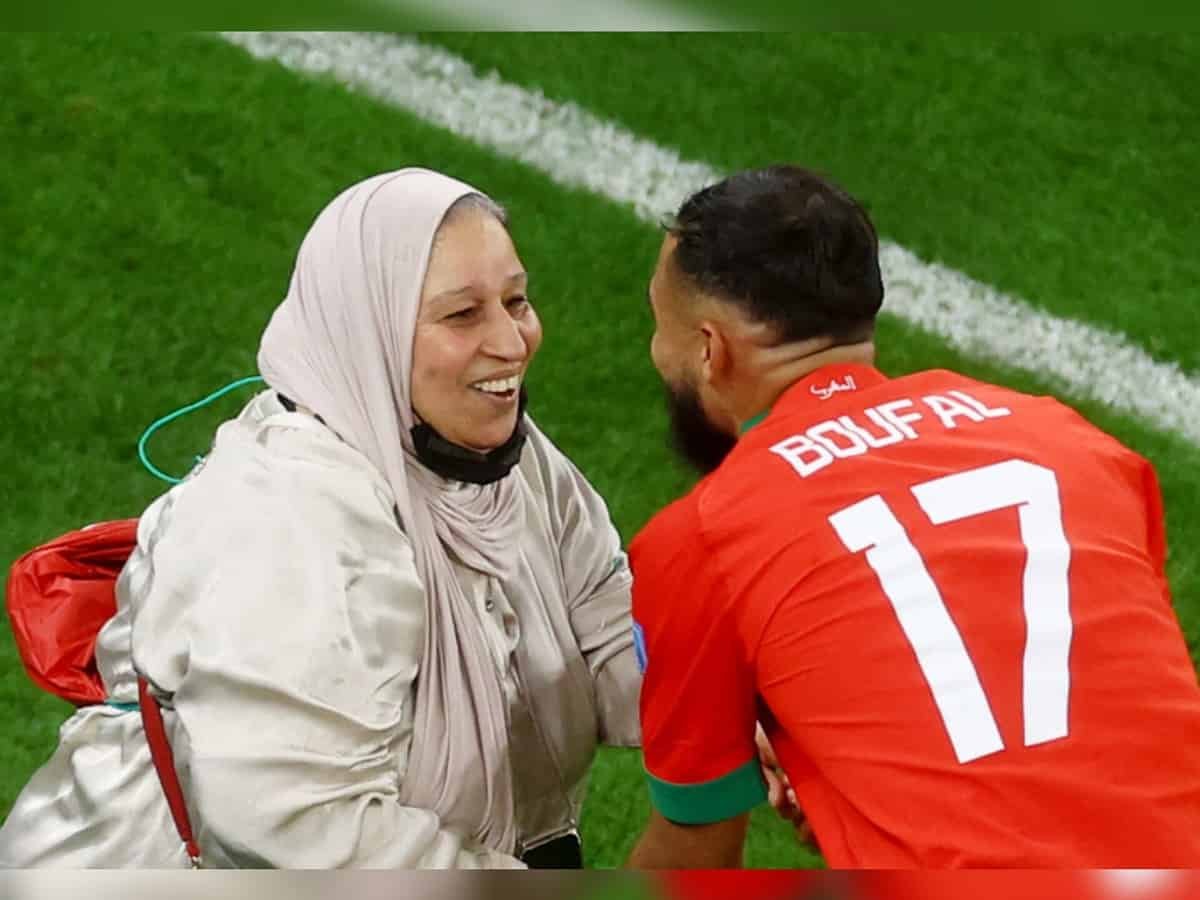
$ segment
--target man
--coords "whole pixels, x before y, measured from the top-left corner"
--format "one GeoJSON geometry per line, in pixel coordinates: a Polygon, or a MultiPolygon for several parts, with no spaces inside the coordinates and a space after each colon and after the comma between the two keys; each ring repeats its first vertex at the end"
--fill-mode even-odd
{"type": "Polygon", "coordinates": [[[760,721],[803,816],[831,867],[975,866],[1096,867],[1200,865],[1200,687],[1168,595],[1162,503],[1152,466],[1061,404],[937,370],[889,379],[873,367],[875,318],[883,298],[876,232],[861,206],[833,184],[796,167],[739,173],[687,199],[668,231],[648,293],[656,324],[651,355],[669,390],[676,446],[708,476],[652,520],[632,544],[635,632],[645,673],[641,704],[644,755],[654,813],[630,860],[638,867],[739,866],[748,811],[767,796],[754,739],[760,721]]]}

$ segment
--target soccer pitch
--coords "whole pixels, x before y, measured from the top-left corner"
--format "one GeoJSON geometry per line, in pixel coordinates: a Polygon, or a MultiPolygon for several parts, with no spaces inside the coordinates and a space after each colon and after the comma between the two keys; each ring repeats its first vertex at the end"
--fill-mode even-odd
{"type": "MultiPolygon", "coordinates": [[[[258,336],[285,289],[298,242],[317,211],[342,188],[371,174],[408,165],[427,165],[479,185],[507,206],[546,338],[529,377],[531,414],[604,494],[625,540],[692,481],[665,449],[665,412],[648,352],[651,323],[644,296],[661,235],[644,214],[592,187],[567,187],[543,168],[504,155],[327,77],[306,77],[209,35],[0,35],[0,133],[5,151],[0,177],[0,272],[4,483],[0,559],[5,565],[33,545],[88,522],[136,515],[165,487],[140,468],[133,445],[148,422],[254,370],[258,336]]],[[[423,37],[503,82],[573,105],[715,171],[787,161],[826,171],[866,203],[885,239],[1031,305],[1010,327],[1025,330],[1038,312],[1125,337],[1149,359],[1146,366],[1068,341],[1054,328],[1037,331],[1024,362],[986,351],[1005,335],[978,335],[979,353],[893,313],[880,323],[880,367],[891,375],[941,366],[1066,401],[1156,463],[1166,498],[1170,580],[1194,660],[1200,654],[1200,474],[1197,411],[1175,418],[1137,413],[1139,397],[1179,406],[1178,384],[1195,394],[1200,373],[1199,256],[1200,40],[1197,36],[515,35],[454,33],[423,37]],[[1128,404],[1096,387],[1101,375],[1070,376],[1098,372],[1134,399],[1128,404]]],[[[51,749],[69,708],[31,685],[4,628],[0,632],[0,816],[51,749]]],[[[594,769],[583,828],[589,865],[621,865],[648,808],[636,752],[604,751],[594,769]]],[[[154,461],[169,472],[182,472],[206,449],[214,427],[250,394],[242,392],[163,430],[153,441],[154,461]]],[[[817,865],[767,809],[754,814],[746,863],[759,866],[817,865]]],[[[619,185],[623,172],[596,172],[619,185]]]]}

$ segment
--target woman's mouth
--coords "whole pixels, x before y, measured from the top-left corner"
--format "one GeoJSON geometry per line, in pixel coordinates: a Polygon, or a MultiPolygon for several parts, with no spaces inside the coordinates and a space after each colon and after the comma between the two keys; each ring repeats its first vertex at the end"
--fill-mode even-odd
{"type": "Polygon", "coordinates": [[[503,378],[480,381],[469,385],[472,389],[487,396],[497,403],[506,404],[512,401],[517,395],[522,380],[519,374],[503,378]]]}

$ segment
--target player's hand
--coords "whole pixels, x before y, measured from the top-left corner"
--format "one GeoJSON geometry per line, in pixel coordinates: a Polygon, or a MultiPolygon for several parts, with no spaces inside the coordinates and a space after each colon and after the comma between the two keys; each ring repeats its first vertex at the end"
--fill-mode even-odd
{"type": "Polygon", "coordinates": [[[798,804],[796,796],[784,771],[760,724],[756,730],[756,741],[762,770],[768,789],[768,801],[778,814],[794,826],[799,840],[809,844],[813,843],[811,828],[798,804]]]}

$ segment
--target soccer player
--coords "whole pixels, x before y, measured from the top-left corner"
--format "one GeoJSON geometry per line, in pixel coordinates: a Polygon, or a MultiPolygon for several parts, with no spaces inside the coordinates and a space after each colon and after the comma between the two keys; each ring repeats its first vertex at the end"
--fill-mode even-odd
{"type": "Polygon", "coordinates": [[[818,846],[833,867],[1147,867],[1200,865],[1200,686],[1169,597],[1162,501],[1151,464],[1050,397],[1030,396],[943,370],[889,378],[873,366],[875,319],[883,298],[876,232],[862,206],[835,185],[799,167],[775,167],[735,175],[688,198],[668,230],[648,292],[656,327],[650,352],[668,388],[676,447],[706,475],[691,492],[659,513],[632,542],[635,636],[645,674],[641,700],[644,758],[654,812],[629,862],[636,867],[718,867],[739,865],[748,811],[767,796],[755,744],[759,722],[818,846]]]}

